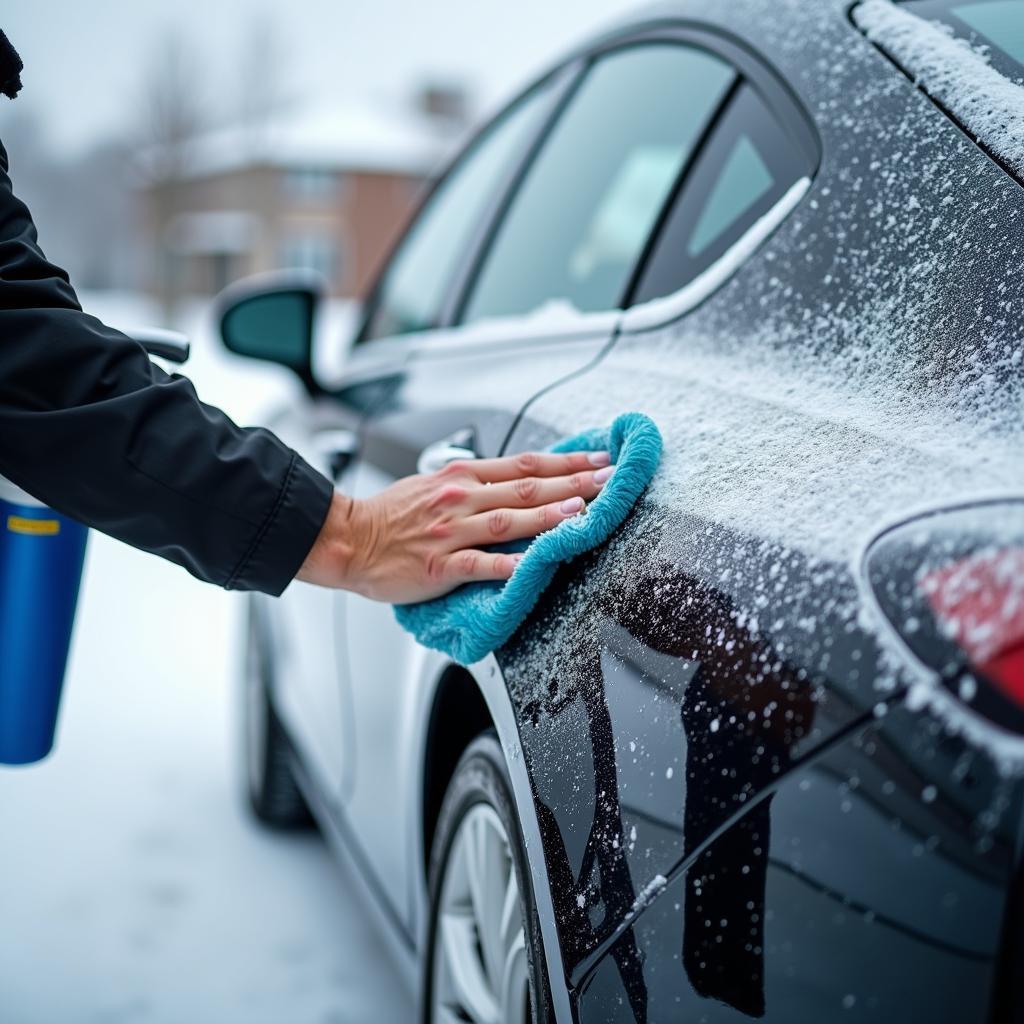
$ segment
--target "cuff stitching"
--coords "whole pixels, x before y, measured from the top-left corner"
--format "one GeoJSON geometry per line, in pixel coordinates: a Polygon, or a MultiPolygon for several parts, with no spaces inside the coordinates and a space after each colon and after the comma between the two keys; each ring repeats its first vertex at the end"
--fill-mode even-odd
{"type": "Polygon", "coordinates": [[[253,556],[258,549],[268,531],[275,522],[290,487],[297,461],[297,455],[293,450],[285,477],[274,504],[247,550],[244,554],[224,585],[224,589],[232,589],[237,580],[242,576],[253,556]]]}

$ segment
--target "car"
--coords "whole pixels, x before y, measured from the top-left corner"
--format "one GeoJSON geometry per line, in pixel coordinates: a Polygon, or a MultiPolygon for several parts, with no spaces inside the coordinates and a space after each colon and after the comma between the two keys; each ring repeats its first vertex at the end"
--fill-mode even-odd
{"type": "Polygon", "coordinates": [[[639,10],[568,54],[485,126],[440,178],[383,268],[351,340],[322,330],[323,291],[300,274],[235,284],[219,301],[222,335],[230,351],[290,366],[306,389],[271,425],[348,494],[364,498],[405,474],[438,471],[452,461],[532,451],[633,409],[651,416],[664,435],[665,457],[646,495],[606,544],[562,567],[514,638],[478,663],[463,666],[402,632],[389,606],[297,583],[279,599],[250,598],[246,667],[250,801],[262,820],[289,825],[312,815],[358,873],[431,1022],[819,1022],[829,1020],[999,1022],[1024,1019],[1024,119],[1024,3],[983,0],[681,0],[639,10]],[[315,352],[348,350],[336,380],[314,370],[315,352]]]}

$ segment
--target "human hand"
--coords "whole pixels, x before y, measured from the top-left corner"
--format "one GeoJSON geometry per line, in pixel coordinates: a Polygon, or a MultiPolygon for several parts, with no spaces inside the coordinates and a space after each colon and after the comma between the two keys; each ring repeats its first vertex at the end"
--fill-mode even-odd
{"type": "Polygon", "coordinates": [[[481,549],[487,545],[535,536],[582,512],[586,501],[596,496],[612,473],[609,452],[582,452],[565,454],[525,453],[511,457],[453,462],[437,473],[403,478],[372,498],[358,500],[336,493],[322,531],[296,578],[310,583],[350,590],[374,599],[394,603],[409,603],[438,597],[466,582],[509,579],[522,555],[490,553],[481,549]]]}

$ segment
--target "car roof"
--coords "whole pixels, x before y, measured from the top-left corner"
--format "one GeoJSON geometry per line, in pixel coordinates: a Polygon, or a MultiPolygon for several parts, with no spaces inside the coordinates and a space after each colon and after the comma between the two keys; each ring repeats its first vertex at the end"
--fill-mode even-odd
{"type": "MultiPolygon", "coordinates": [[[[670,24],[707,29],[726,36],[772,66],[801,98],[808,109],[813,110],[817,83],[807,77],[807,70],[822,60],[835,60],[839,51],[851,46],[851,36],[869,50],[874,50],[848,18],[849,0],[735,0],[663,0],[638,6],[635,10],[612,19],[563,55],[560,65],[583,56],[630,32],[670,24]]],[[[875,71],[889,76],[894,72],[889,62],[881,59],[875,71]]]]}
{"type": "Polygon", "coordinates": [[[600,30],[591,36],[581,49],[590,49],[606,37],[618,35],[631,29],[666,21],[697,22],[729,33],[744,39],[752,46],[759,49],[758,43],[763,37],[763,28],[768,25],[789,25],[794,38],[806,38],[806,17],[811,14],[831,13],[845,20],[850,0],[772,0],[771,4],[760,0],[730,0],[726,4],[719,0],[662,0],[662,2],[643,4],[634,11],[611,20],[600,30]]]}

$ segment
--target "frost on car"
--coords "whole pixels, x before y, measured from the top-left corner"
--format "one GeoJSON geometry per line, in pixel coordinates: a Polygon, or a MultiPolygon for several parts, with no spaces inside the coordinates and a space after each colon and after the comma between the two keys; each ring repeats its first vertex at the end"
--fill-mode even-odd
{"type": "Polygon", "coordinates": [[[409,644],[385,607],[299,590],[259,606],[257,641],[281,653],[268,690],[317,817],[352,849],[415,974],[429,961],[432,1020],[503,1020],[521,1011],[527,990],[536,1021],[631,1022],[768,1020],[1011,1021],[1024,1004],[1023,737],[1019,600],[1019,509],[1024,491],[1024,190],[1015,174],[1020,54],[980,37],[1020,3],[865,0],[689,0],[640,11],[568,56],[481,135],[440,185],[382,275],[341,385],[288,412],[296,445],[316,459],[318,428],[343,426],[355,440],[338,482],[360,496],[413,469],[423,446],[455,438],[481,456],[536,448],[635,408],[656,421],[666,441],[662,467],[640,504],[606,545],[563,568],[521,630],[495,655],[463,668],[409,644]],[[511,892],[505,930],[465,896],[477,868],[487,876],[477,893],[511,892]],[[499,951],[507,956],[515,999],[495,981],[499,951]],[[457,253],[440,214],[453,207],[462,231],[457,253]],[[471,859],[473,829],[496,867],[471,859]],[[499,815],[461,813],[478,796],[499,815]],[[949,84],[969,80],[977,103],[949,84]]]}
{"type": "Polygon", "coordinates": [[[583,1019],[733,1019],[723,1007],[780,1020],[827,1019],[843,1011],[892,1019],[911,1006],[923,1019],[982,1020],[1011,969],[1001,948],[1004,913],[1015,876],[1021,786],[993,745],[968,739],[921,698],[920,679],[892,645],[861,578],[862,556],[872,537],[902,514],[960,504],[971,494],[1020,494],[1024,477],[1022,338],[1024,198],[1020,187],[827,5],[773,4],[777,20],[763,24],[753,3],[715,12],[735,31],[756,20],[760,45],[795,84],[821,135],[823,159],[809,194],[771,239],[712,300],[680,321],[625,335],[593,371],[537,399],[512,443],[519,449],[617,407],[625,393],[671,437],[663,468],[640,511],[607,549],[564,578],[518,642],[499,656],[525,719],[524,750],[543,767],[535,777],[567,893],[557,904],[583,1019]],[[636,921],[626,917],[632,898],[655,873],[668,878],[665,893],[636,921]],[[621,631],[639,648],[622,667],[621,631]],[[626,703],[635,721],[615,728],[626,703]],[[927,965],[927,986],[907,961],[927,965]],[[627,1007],[617,1017],[600,1017],[608,1005],[627,1007]]]}

